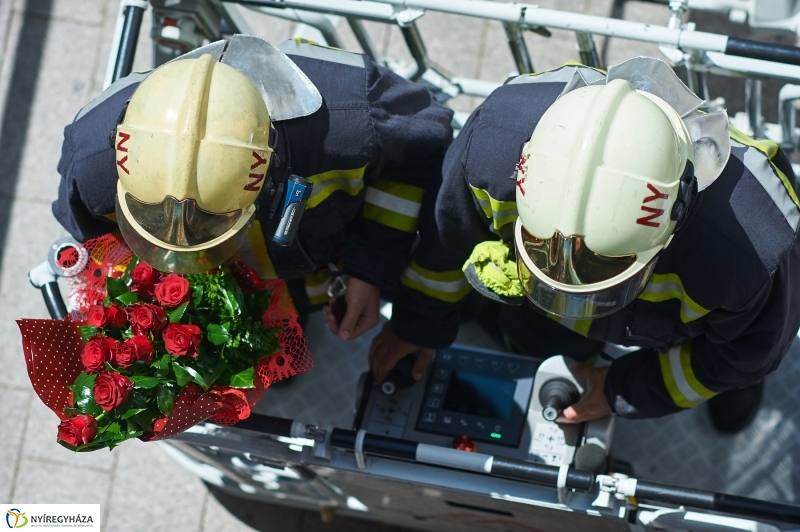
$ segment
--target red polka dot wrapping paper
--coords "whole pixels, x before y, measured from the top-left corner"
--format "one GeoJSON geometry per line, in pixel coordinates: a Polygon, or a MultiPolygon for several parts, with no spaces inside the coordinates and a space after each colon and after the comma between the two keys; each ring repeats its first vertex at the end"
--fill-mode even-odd
{"type": "Polygon", "coordinates": [[[76,324],[69,321],[41,319],[16,320],[22,334],[23,351],[30,380],[35,391],[44,404],[56,413],[62,420],[67,418],[63,410],[68,404],[70,391],[67,386],[72,385],[83,369],[80,360],[83,344],[76,324]]]}

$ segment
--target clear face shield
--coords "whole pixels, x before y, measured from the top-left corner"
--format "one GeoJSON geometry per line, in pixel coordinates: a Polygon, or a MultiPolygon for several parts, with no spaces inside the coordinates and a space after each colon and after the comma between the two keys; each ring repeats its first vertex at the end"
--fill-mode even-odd
{"type": "Polygon", "coordinates": [[[596,253],[589,249],[582,237],[574,236],[567,237],[557,232],[547,240],[537,238],[527,233],[518,217],[514,227],[514,238],[520,283],[525,294],[536,306],[547,312],[569,319],[597,319],[616,312],[631,302],[643,289],[656,264],[657,257],[644,264],[638,263],[636,255],[611,256],[596,253]]]}

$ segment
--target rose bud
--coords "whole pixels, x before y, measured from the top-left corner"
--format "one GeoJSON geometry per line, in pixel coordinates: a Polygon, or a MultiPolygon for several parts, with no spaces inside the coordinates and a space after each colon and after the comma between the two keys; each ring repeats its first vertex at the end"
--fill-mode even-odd
{"type": "Polygon", "coordinates": [[[134,385],[128,378],[118,373],[103,372],[97,376],[94,386],[94,398],[97,405],[105,411],[109,411],[115,408],[124,402],[134,385]]]}
{"type": "Polygon", "coordinates": [[[202,337],[202,332],[200,328],[194,325],[189,325],[172,323],[167,326],[162,335],[167,352],[175,356],[183,356],[196,357],[198,353],[197,350],[200,345],[202,337]]]}
{"type": "Polygon", "coordinates": [[[159,272],[146,263],[140,261],[131,272],[131,281],[130,291],[148,298],[153,298],[153,287],[160,277],[159,272]]]}
{"type": "Polygon", "coordinates": [[[92,305],[89,309],[88,314],[87,321],[87,325],[98,328],[103,328],[106,324],[107,319],[104,307],[101,305],[92,305]]]}
{"type": "Polygon", "coordinates": [[[84,347],[81,357],[81,361],[86,370],[90,374],[97,373],[103,369],[106,362],[111,361],[111,355],[117,344],[116,340],[98,334],[91,338],[84,347]]]}
{"type": "Polygon", "coordinates": [[[89,415],[83,414],[65,420],[60,423],[58,427],[58,434],[57,438],[72,446],[76,447],[89,442],[94,439],[97,433],[97,428],[95,419],[89,415]]]}
{"type": "Polygon", "coordinates": [[[126,309],[127,316],[134,334],[141,335],[147,332],[152,331],[157,334],[162,331],[166,323],[166,315],[161,307],[146,303],[136,303],[128,306],[126,309]]]}
{"type": "Polygon", "coordinates": [[[138,335],[126,341],[131,343],[135,346],[137,354],[137,359],[149,364],[153,361],[153,347],[152,343],[148,337],[142,335],[138,335]]]}
{"type": "Polygon", "coordinates": [[[169,274],[163,278],[155,287],[154,292],[155,297],[160,304],[167,308],[175,308],[189,300],[189,283],[187,279],[176,274],[169,274]]]}
{"type": "Polygon", "coordinates": [[[115,304],[111,304],[108,308],[105,309],[105,315],[106,325],[118,328],[123,328],[127,322],[127,316],[123,308],[115,304]]]}

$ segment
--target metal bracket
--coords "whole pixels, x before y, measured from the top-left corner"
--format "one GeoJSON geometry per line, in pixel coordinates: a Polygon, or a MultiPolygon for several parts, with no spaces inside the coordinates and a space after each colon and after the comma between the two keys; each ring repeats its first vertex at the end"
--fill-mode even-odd
{"type": "Polygon", "coordinates": [[[405,27],[411,24],[426,13],[422,10],[408,8],[404,10],[396,12],[394,15],[394,19],[400,27],[405,27]]]}

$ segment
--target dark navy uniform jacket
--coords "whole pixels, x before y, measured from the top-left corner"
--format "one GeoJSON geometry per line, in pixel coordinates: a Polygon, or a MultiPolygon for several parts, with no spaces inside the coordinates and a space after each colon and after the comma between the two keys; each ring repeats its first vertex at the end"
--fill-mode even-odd
{"type": "MultiPolygon", "coordinates": [[[[800,327],[800,249],[798,245],[799,203],[792,185],[795,179],[788,160],[772,141],[754,140],[731,128],[731,156],[720,178],[697,196],[691,217],[662,254],[646,287],[634,302],[611,316],[594,320],[567,320],[550,317],[589,338],[642,349],[613,361],[607,376],[604,395],[616,413],[631,417],[655,417],[694,406],[719,392],[755,383],[777,368],[800,327]]],[[[557,99],[576,67],[563,67],[555,72],[519,77],[497,89],[476,109],[448,152],[444,166],[442,188],[437,201],[433,234],[422,233],[422,245],[438,249],[439,254],[424,253],[416,260],[429,271],[444,272],[460,268],[480,241],[501,239],[512,244],[511,231],[516,216],[515,167],[523,147],[546,109],[557,99]]],[[[434,343],[454,338],[457,325],[453,318],[454,303],[427,295],[408,292],[418,298],[417,305],[403,305],[418,312],[416,317],[403,322],[415,326],[417,343],[433,338],[434,343]]]]}
{"type": "MultiPolygon", "coordinates": [[[[289,172],[312,180],[315,184],[294,245],[286,249],[270,242],[280,216],[267,220],[272,201],[265,192],[259,197],[256,219],[246,246],[240,252],[244,260],[254,266],[263,276],[287,279],[299,311],[327,302],[328,263],[336,263],[349,274],[383,289],[397,285],[401,274],[410,261],[421,209],[432,210],[441,179],[441,164],[452,137],[451,120],[453,112],[437,103],[426,88],[405,80],[361,55],[291,40],[279,47],[308,77],[322,94],[322,108],[309,116],[274,122],[278,134],[277,155],[282,163],[273,180],[285,180],[289,172]]],[[[114,201],[117,177],[114,151],[107,141],[127,100],[146,74],[133,74],[111,86],[78,114],[74,122],[65,129],[62,155],[58,168],[62,178],[58,198],[53,205],[53,214],[76,239],[83,241],[114,230],[114,201]]]]}

